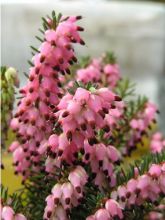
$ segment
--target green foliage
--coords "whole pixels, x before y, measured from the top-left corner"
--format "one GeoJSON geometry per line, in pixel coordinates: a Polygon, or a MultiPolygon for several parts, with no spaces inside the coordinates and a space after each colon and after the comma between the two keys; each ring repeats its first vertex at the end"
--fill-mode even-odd
{"type": "Polygon", "coordinates": [[[1,187],[1,198],[3,199],[3,203],[7,203],[8,195],[8,188],[5,188],[2,184],[1,187]]]}
{"type": "Polygon", "coordinates": [[[54,176],[51,177],[47,176],[46,172],[45,171],[41,172],[43,173],[35,174],[29,178],[27,182],[24,183],[24,205],[26,208],[26,216],[28,216],[28,220],[42,220],[43,218],[44,209],[46,204],[45,199],[51,192],[52,187],[55,185],[56,181],[54,176]]]}
{"type": "MultiPolygon", "coordinates": [[[[62,15],[61,13],[57,14],[53,11],[51,16],[51,18],[48,14],[46,18],[42,17],[42,23],[43,21],[42,25],[44,30],[43,31],[40,27],[39,30],[42,35],[44,35],[46,30],[50,29],[54,29],[55,30],[60,22],[64,21],[62,19],[61,21],[62,15]]],[[[29,47],[32,49],[32,56],[36,55],[35,54],[35,53],[39,53],[39,51],[36,47],[32,46],[29,47]]],[[[38,36],[35,36],[36,39],[42,43],[43,43],[44,39],[38,36]]],[[[27,60],[27,61],[31,68],[32,67],[34,66],[33,62],[31,60],[27,60]]]]}
{"type": "Polygon", "coordinates": [[[103,62],[106,64],[115,64],[117,60],[116,57],[113,52],[106,52],[103,58],[103,62]]]}
{"type": "Polygon", "coordinates": [[[115,89],[115,92],[123,99],[125,99],[126,97],[130,97],[129,98],[135,95],[135,85],[137,84],[130,82],[130,80],[126,78],[121,80],[120,80],[117,85],[115,89]]]}
{"type": "Polygon", "coordinates": [[[86,84],[82,83],[84,82],[78,81],[74,81],[74,83],[72,87],[68,89],[68,92],[73,95],[74,95],[76,90],[78,89],[76,88],[83,88],[88,90],[92,92],[96,92],[95,91],[97,87],[97,85],[90,82],[89,82],[86,84]]]}
{"type": "Polygon", "coordinates": [[[89,56],[82,56],[78,65],[78,68],[86,68],[91,62],[91,57],[89,56]]]}
{"type": "Polygon", "coordinates": [[[144,109],[146,102],[147,104],[148,99],[144,96],[138,96],[136,99],[132,100],[129,101],[127,105],[127,109],[125,113],[129,120],[133,118],[144,109]]]}
{"type": "MultiPolygon", "coordinates": [[[[122,93],[125,94],[130,94],[128,95],[124,95],[125,98],[127,98],[127,102],[126,100],[127,105],[125,106],[124,117],[119,120],[118,123],[118,129],[113,130],[112,132],[112,136],[108,141],[109,144],[113,144],[116,147],[121,148],[125,146],[126,146],[127,143],[132,135],[132,129],[130,125],[130,121],[134,118],[136,118],[140,112],[143,112],[146,102],[147,104],[148,99],[145,97],[137,96],[137,98],[131,99],[129,99],[132,93],[130,92],[135,90],[131,89],[129,93],[130,88],[128,85],[127,89],[122,93]]],[[[137,142],[136,144],[138,144],[137,142]]],[[[131,87],[132,89],[132,86],[131,87]]],[[[120,94],[121,96],[121,93],[120,94]]],[[[133,151],[133,148],[132,149],[133,151]]]]}
{"type": "Polygon", "coordinates": [[[1,195],[2,203],[4,206],[7,205],[11,206],[15,212],[16,213],[23,212],[24,210],[23,201],[22,196],[23,192],[21,189],[18,193],[14,193],[11,195],[9,195],[8,190],[8,188],[7,188],[2,185],[1,186],[1,195]]]}
{"type": "Polygon", "coordinates": [[[81,204],[79,206],[72,209],[70,217],[73,220],[77,220],[77,219],[81,220],[85,220],[87,216],[88,216],[97,209],[97,205],[99,208],[102,198],[103,200],[104,195],[100,193],[98,189],[96,187],[92,186],[88,187],[85,188],[86,192],[81,204]],[[80,211],[77,211],[78,210],[80,211]]]}
{"type": "Polygon", "coordinates": [[[59,23],[60,21],[61,23],[61,19],[62,15],[61,13],[57,14],[56,14],[54,10],[52,13],[52,16],[51,17],[47,15],[47,16],[46,20],[43,16],[42,19],[43,23],[43,27],[45,31],[49,29],[54,29],[54,31],[57,27],[59,23]]]}
{"type": "Polygon", "coordinates": [[[117,173],[117,186],[123,185],[125,183],[129,180],[134,177],[134,172],[135,166],[138,170],[140,175],[144,174],[149,168],[152,163],[160,164],[161,162],[165,162],[165,151],[161,152],[163,153],[157,154],[152,154],[150,153],[144,156],[139,160],[136,160],[134,163],[134,165],[130,164],[129,169],[126,171],[123,170],[123,168],[118,168],[117,173]]]}

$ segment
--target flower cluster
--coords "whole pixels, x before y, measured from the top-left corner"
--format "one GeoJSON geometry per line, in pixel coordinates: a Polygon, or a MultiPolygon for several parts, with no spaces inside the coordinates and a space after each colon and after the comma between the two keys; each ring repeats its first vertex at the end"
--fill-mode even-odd
{"type": "Polygon", "coordinates": [[[77,138],[75,142],[73,137],[73,139],[70,144],[66,136],[62,133],[59,137],[54,134],[49,137],[49,155],[51,156],[46,159],[45,168],[48,173],[53,173],[57,171],[61,167],[63,162],[71,165],[75,163],[77,159],[81,160],[85,164],[89,164],[90,166],[95,185],[100,188],[107,186],[107,184],[113,187],[116,183],[116,178],[114,174],[114,163],[118,164],[120,160],[120,154],[118,150],[114,146],[110,145],[105,145],[102,143],[94,144],[90,145],[87,140],[82,141],[82,140],[77,138]],[[51,155],[54,155],[52,160],[51,155]],[[59,155],[55,157],[55,155],[59,155]]]}
{"type": "Polygon", "coordinates": [[[143,109],[137,112],[137,113],[132,119],[129,123],[130,129],[130,133],[128,143],[127,141],[126,146],[123,150],[123,155],[128,155],[130,156],[132,151],[136,148],[137,143],[142,143],[142,139],[144,135],[147,135],[149,129],[150,130],[152,126],[152,124],[156,122],[156,117],[157,109],[156,105],[152,103],[147,101],[143,109]]]}
{"type": "Polygon", "coordinates": [[[87,220],[108,220],[119,219],[123,219],[123,215],[122,208],[119,203],[112,199],[108,199],[105,204],[105,208],[98,209],[95,213],[95,214],[90,216],[85,219],[87,220]]]}
{"type": "Polygon", "coordinates": [[[1,209],[1,219],[4,220],[27,220],[27,219],[23,214],[19,213],[15,213],[13,209],[9,206],[2,206],[1,209]]]}
{"type": "Polygon", "coordinates": [[[117,83],[120,78],[120,72],[118,64],[108,64],[104,66],[104,70],[103,70],[105,74],[106,78],[106,83],[112,88],[114,88],[115,87],[117,83]]]}
{"type": "Polygon", "coordinates": [[[144,175],[139,175],[135,178],[130,179],[125,185],[121,186],[118,187],[117,190],[111,193],[111,197],[116,200],[121,204],[123,208],[131,208],[131,207],[143,205],[143,204],[146,200],[146,202],[157,203],[157,199],[158,199],[160,195],[164,195],[165,193],[165,163],[161,163],[163,164],[152,164],[147,173],[143,174],[144,175]]]}
{"type": "MultiPolygon", "coordinates": [[[[149,169],[148,172],[140,176],[135,168],[135,178],[130,179],[125,185],[122,185],[118,187],[116,191],[112,191],[111,195],[111,199],[106,199],[105,208],[102,208],[98,210],[95,214],[88,217],[87,220],[99,220],[103,219],[107,220],[114,219],[124,219],[124,211],[139,206],[143,206],[144,202],[148,202],[152,204],[157,204],[160,197],[165,195],[165,164],[164,162],[161,164],[152,164],[149,169]]],[[[159,213],[155,213],[150,212],[148,216],[163,216],[159,213]]],[[[156,219],[160,219],[162,218],[158,218],[156,219]]]]}
{"type": "Polygon", "coordinates": [[[109,64],[104,63],[104,59],[103,58],[101,59],[93,59],[89,65],[85,68],[84,68],[77,70],[77,80],[79,81],[83,81],[81,82],[86,83],[90,82],[102,84],[107,86],[111,88],[112,90],[116,85],[117,83],[120,78],[120,72],[118,64],[114,63],[107,63],[109,64]]]}
{"type": "Polygon", "coordinates": [[[64,220],[70,219],[66,216],[68,216],[72,207],[76,207],[82,201],[84,189],[84,186],[87,182],[88,177],[86,172],[82,166],[78,166],[70,172],[67,181],[63,183],[58,183],[52,188],[52,192],[46,199],[47,204],[45,208],[44,217],[44,219],[55,219],[64,220]]]}
{"type": "Polygon", "coordinates": [[[108,186],[113,187],[116,185],[116,176],[114,172],[115,168],[114,164],[118,164],[118,163],[120,160],[120,156],[119,152],[116,148],[111,145],[104,146],[106,145],[102,144],[97,144],[92,147],[90,145],[86,144],[85,147],[84,163],[88,163],[88,159],[91,168],[93,179],[94,177],[94,183],[101,191],[103,188],[110,187],[108,186]]]}
{"type": "Polygon", "coordinates": [[[137,118],[132,119],[130,123],[131,128],[135,131],[137,131],[137,136],[143,132],[147,130],[147,128],[150,128],[151,124],[151,123],[155,122],[156,115],[157,109],[156,105],[150,102],[147,102],[143,111],[138,113],[139,114],[135,117],[137,118]]]}
{"type": "MultiPolygon", "coordinates": [[[[90,164],[91,169],[94,177],[96,177],[94,181],[97,186],[101,187],[106,184],[105,177],[107,177],[109,181],[111,186],[115,186],[115,176],[113,175],[114,167],[113,163],[120,161],[120,156],[118,150],[114,147],[110,145],[106,146],[105,144],[101,143],[100,144],[99,135],[97,135],[98,130],[103,130],[104,134],[103,138],[108,138],[111,134],[111,129],[115,128],[115,123],[122,115],[123,107],[123,103],[120,98],[108,89],[107,88],[103,88],[96,90],[95,88],[91,88],[92,92],[83,88],[78,88],[75,93],[75,95],[67,94],[62,98],[57,106],[58,110],[55,114],[58,119],[58,124],[61,128],[62,132],[59,136],[55,134],[51,135],[48,141],[49,151],[50,155],[59,155],[54,160],[54,164],[59,165],[62,160],[70,164],[74,163],[80,155],[81,152],[81,160],[86,164],[90,164]]],[[[49,164],[50,158],[47,158],[46,168],[49,164]]],[[[52,172],[51,168],[55,169],[49,166],[47,170],[48,172],[52,172]]]]}
{"type": "Polygon", "coordinates": [[[156,132],[156,133],[152,135],[152,137],[150,145],[151,152],[155,154],[155,153],[159,153],[163,151],[164,149],[165,151],[165,139],[163,137],[162,133],[158,132],[156,132]]]}
{"type": "Polygon", "coordinates": [[[19,86],[19,82],[17,73],[15,69],[11,67],[7,68],[8,67],[1,67],[1,76],[0,80],[1,88],[1,104],[0,102],[1,110],[1,135],[2,133],[1,141],[3,149],[5,146],[5,141],[7,138],[8,129],[12,116],[12,112],[13,108],[14,100],[15,87],[18,87],[19,86]]]}
{"type": "MultiPolygon", "coordinates": [[[[164,218],[162,213],[154,211],[151,211],[146,218],[146,219],[151,220],[163,220],[164,218]]],[[[164,208],[165,208],[165,207],[164,206],[164,208]]]]}
{"type": "Polygon", "coordinates": [[[101,74],[102,76],[101,68],[102,70],[101,65],[101,60],[99,59],[93,59],[92,61],[86,68],[78,69],[76,75],[77,73],[77,80],[82,82],[85,83],[91,82],[95,83],[96,82],[100,82],[101,80],[101,74]]]}
{"type": "Polygon", "coordinates": [[[154,210],[149,212],[146,217],[147,220],[163,220],[164,218],[164,217],[163,213],[165,209],[165,205],[164,204],[160,204],[160,205],[154,207],[154,210]]]}
{"type": "Polygon", "coordinates": [[[124,105],[120,98],[112,92],[107,88],[95,89],[93,86],[89,91],[83,88],[78,88],[73,96],[69,93],[64,96],[60,101],[57,107],[59,109],[55,115],[58,117],[58,121],[61,126],[63,131],[66,135],[68,140],[72,140],[72,136],[76,138],[76,133],[80,135],[81,139],[87,138],[90,145],[92,145],[97,143],[95,131],[99,129],[103,129],[107,133],[109,134],[111,129],[115,125],[115,121],[121,117],[122,117],[122,112],[124,105]]]}
{"type": "Polygon", "coordinates": [[[17,112],[11,122],[11,127],[16,133],[19,142],[13,143],[11,147],[14,157],[14,164],[16,167],[16,173],[21,173],[26,178],[29,174],[29,167],[32,167],[33,171],[38,171],[40,168],[40,163],[42,155],[38,152],[38,148],[44,143],[51,134],[56,119],[54,115],[58,103],[61,96],[60,82],[58,76],[59,73],[63,74],[70,73],[69,67],[72,63],[77,61],[72,44],[73,43],[77,43],[84,44],[83,40],[80,37],[78,31],[82,31],[83,29],[75,24],[76,21],[81,18],[80,16],[76,17],[72,16],[67,18],[61,17],[57,26],[54,17],[52,20],[48,19],[45,23],[47,28],[44,34],[44,40],[32,59],[33,66],[30,69],[28,83],[20,91],[22,97],[18,104],[17,112]]]}

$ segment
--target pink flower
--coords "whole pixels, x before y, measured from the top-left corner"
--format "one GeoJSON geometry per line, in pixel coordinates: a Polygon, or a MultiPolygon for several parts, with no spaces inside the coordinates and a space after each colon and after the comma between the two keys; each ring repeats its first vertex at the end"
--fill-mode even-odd
{"type": "Polygon", "coordinates": [[[55,215],[54,218],[55,216],[59,219],[62,220],[68,220],[68,218],[66,212],[62,206],[58,206],[55,211],[55,215]]]}
{"type": "Polygon", "coordinates": [[[49,138],[48,141],[49,146],[50,146],[52,151],[55,151],[58,146],[58,136],[56,134],[52,134],[49,138]]]}
{"type": "Polygon", "coordinates": [[[27,219],[24,215],[20,214],[16,214],[14,218],[14,220],[27,220],[27,219]]]}
{"type": "Polygon", "coordinates": [[[9,151],[12,152],[18,148],[20,144],[19,143],[18,141],[14,141],[14,143],[13,141],[9,148],[9,151]]]}
{"type": "Polygon", "coordinates": [[[163,220],[163,214],[159,212],[153,211],[151,211],[148,215],[148,219],[151,220],[163,220]]]}
{"type": "Polygon", "coordinates": [[[126,195],[127,197],[131,195],[131,193],[134,193],[136,189],[137,184],[137,180],[136,179],[132,179],[128,181],[127,186],[127,191],[126,195]]]}
{"type": "Polygon", "coordinates": [[[107,201],[105,205],[105,207],[113,218],[118,217],[119,219],[123,219],[123,215],[122,210],[120,206],[115,200],[110,199],[108,200],[107,201]]]}
{"type": "Polygon", "coordinates": [[[165,141],[162,134],[159,132],[155,132],[157,133],[153,134],[150,145],[151,152],[154,153],[159,153],[163,150],[165,149],[165,141]]]}
{"type": "Polygon", "coordinates": [[[144,189],[148,186],[149,186],[150,182],[150,180],[149,176],[144,174],[145,175],[140,176],[138,179],[137,187],[139,190],[143,190],[144,189]]]}
{"type": "Polygon", "coordinates": [[[7,220],[14,220],[14,214],[15,214],[12,208],[8,206],[4,206],[2,209],[2,211],[1,215],[2,219],[7,220]]]}
{"type": "Polygon", "coordinates": [[[90,92],[82,88],[78,88],[75,93],[74,97],[74,101],[75,100],[81,103],[82,104],[86,103],[86,101],[87,103],[90,97],[90,92]]]}
{"type": "Polygon", "coordinates": [[[102,219],[106,220],[110,220],[110,216],[108,211],[105,209],[99,209],[95,214],[95,219],[98,220],[104,220],[102,219]]]}
{"type": "Polygon", "coordinates": [[[70,173],[68,178],[74,187],[77,191],[79,193],[81,193],[81,178],[79,174],[75,172],[72,172],[70,173]]]}
{"type": "Polygon", "coordinates": [[[57,183],[52,189],[52,193],[54,198],[54,203],[57,204],[58,204],[59,201],[62,195],[62,185],[57,183]]]}
{"type": "Polygon", "coordinates": [[[156,164],[152,164],[152,166],[150,168],[148,174],[149,172],[149,176],[150,175],[154,178],[158,178],[161,174],[161,166],[156,164]]]}
{"type": "Polygon", "coordinates": [[[85,219],[88,220],[96,220],[95,216],[93,215],[89,216],[85,219]]]}
{"type": "Polygon", "coordinates": [[[1,207],[1,218],[4,220],[27,220],[27,219],[23,214],[19,213],[15,214],[14,210],[9,206],[3,206],[5,207],[1,207]]]}
{"type": "Polygon", "coordinates": [[[126,199],[126,196],[127,190],[125,186],[122,186],[118,187],[118,195],[122,202],[123,200],[123,203],[126,199]]]}
{"type": "Polygon", "coordinates": [[[70,203],[74,188],[73,190],[73,188],[72,184],[68,182],[69,183],[64,183],[62,186],[62,194],[66,204],[69,204],[70,203]]]}
{"type": "Polygon", "coordinates": [[[108,64],[104,67],[104,71],[107,77],[107,80],[109,84],[112,88],[115,87],[117,82],[120,78],[120,73],[119,66],[116,64],[108,64]]]}

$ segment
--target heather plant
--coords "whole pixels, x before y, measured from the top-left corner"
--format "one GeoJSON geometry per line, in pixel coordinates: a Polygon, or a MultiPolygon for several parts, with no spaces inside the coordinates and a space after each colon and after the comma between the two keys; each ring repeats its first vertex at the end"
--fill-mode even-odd
{"type": "Polygon", "coordinates": [[[160,132],[154,131],[158,110],[155,104],[151,103],[147,98],[136,95],[135,90],[135,85],[128,80],[122,77],[121,71],[114,54],[108,52],[97,58],[84,57],[78,61],[74,48],[74,44],[86,45],[80,34],[84,29],[76,23],[83,17],[79,16],[68,16],[56,15],[53,10],[51,17],[43,18],[43,29],[39,29],[43,37],[35,37],[42,43],[38,49],[31,45],[33,57],[29,62],[30,66],[27,83],[20,91],[21,97],[18,101],[16,111],[10,124],[11,128],[16,135],[16,140],[8,147],[13,156],[13,163],[16,175],[21,175],[23,187],[10,204],[2,197],[2,220],[22,220],[26,219],[33,220],[65,220],[69,219],[76,220],[97,220],[126,219],[130,220],[141,219],[154,219],[163,220],[165,216],[164,210],[165,178],[165,140],[160,132]],[[148,139],[147,154],[137,161],[133,161],[133,153],[138,147],[143,145],[146,138],[148,139]],[[124,164],[128,157],[132,157],[132,162],[128,167],[124,164]],[[14,207],[19,206],[19,211],[14,207]]]}
{"type": "Polygon", "coordinates": [[[18,75],[15,69],[11,67],[7,68],[9,67],[2,66],[1,69],[0,85],[1,89],[1,99],[0,103],[1,109],[1,140],[2,148],[5,148],[5,141],[7,140],[8,136],[8,131],[10,123],[10,121],[12,117],[12,113],[14,102],[15,88],[19,86],[19,82],[18,75]]]}

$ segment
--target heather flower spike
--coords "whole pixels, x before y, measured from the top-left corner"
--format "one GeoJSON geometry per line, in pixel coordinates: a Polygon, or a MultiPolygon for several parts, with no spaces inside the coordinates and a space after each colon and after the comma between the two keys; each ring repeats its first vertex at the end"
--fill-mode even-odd
{"type": "Polygon", "coordinates": [[[88,177],[86,172],[81,166],[77,166],[75,169],[70,172],[68,177],[64,183],[62,184],[55,184],[55,185],[52,189],[52,194],[47,197],[46,200],[47,204],[45,208],[44,218],[48,219],[57,218],[59,214],[58,212],[60,212],[61,219],[63,219],[62,215],[63,217],[64,215],[66,219],[70,219],[66,217],[70,212],[71,208],[74,207],[78,206],[78,205],[83,197],[83,193],[84,189],[83,188],[86,183],[87,183],[87,179],[88,177]]]}
{"type": "MultiPolygon", "coordinates": [[[[17,112],[11,122],[11,127],[19,140],[18,148],[10,147],[10,152],[12,150],[17,173],[22,174],[27,177],[29,174],[29,168],[37,171],[43,168],[39,165],[43,155],[47,153],[49,148],[48,138],[51,145],[52,143],[49,137],[52,133],[53,127],[56,121],[56,117],[54,114],[56,108],[60,100],[59,99],[64,91],[57,85],[60,83],[59,79],[59,75],[69,73],[70,61],[75,59],[75,55],[72,43],[78,43],[82,44],[82,40],[78,32],[80,28],[76,25],[76,21],[80,18],[76,17],[70,17],[66,19],[60,15],[57,20],[53,12],[53,18],[48,20],[48,21],[44,19],[44,28],[46,29],[44,33],[44,41],[41,45],[32,59],[33,66],[29,69],[29,78],[26,86],[20,89],[20,92],[23,97],[18,103],[17,112]],[[19,156],[20,152],[22,156],[19,156]]],[[[50,146],[54,148],[56,146],[50,146]]]]}

